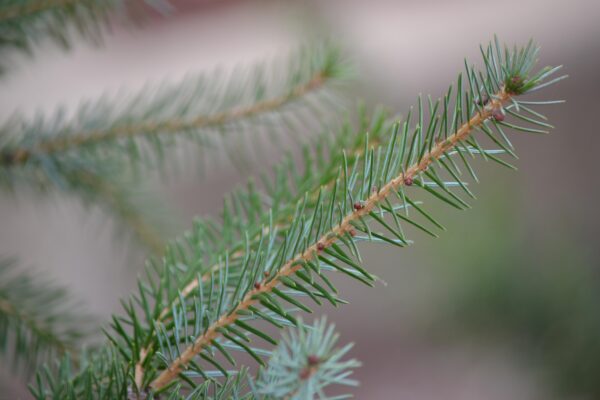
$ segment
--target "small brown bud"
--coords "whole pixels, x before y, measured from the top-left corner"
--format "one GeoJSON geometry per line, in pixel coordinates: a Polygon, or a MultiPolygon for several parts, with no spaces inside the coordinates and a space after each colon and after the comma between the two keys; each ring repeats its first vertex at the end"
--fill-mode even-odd
{"type": "Polygon", "coordinates": [[[306,367],[302,369],[299,374],[299,378],[302,380],[305,380],[309,378],[311,374],[310,368],[306,367]]]}
{"type": "Polygon", "coordinates": [[[320,363],[320,359],[318,356],[314,355],[309,355],[307,358],[308,365],[311,366],[315,366],[320,363]]]}
{"type": "Polygon", "coordinates": [[[413,179],[411,177],[408,177],[404,178],[404,184],[407,186],[411,186],[413,183],[413,179]]]}
{"type": "Polygon", "coordinates": [[[365,207],[364,206],[362,202],[355,202],[353,206],[353,207],[356,211],[361,210],[365,207]]]}
{"type": "Polygon", "coordinates": [[[323,243],[319,242],[318,244],[317,242],[317,250],[320,251],[324,250],[325,249],[325,245],[323,243]]]}
{"type": "Polygon", "coordinates": [[[350,236],[354,237],[356,234],[356,230],[354,229],[350,229],[349,232],[350,236]]]}
{"type": "Polygon", "coordinates": [[[494,120],[499,121],[499,122],[504,120],[505,119],[505,115],[503,111],[500,109],[494,109],[493,113],[492,111],[492,116],[494,120]]]}
{"type": "Polygon", "coordinates": [[[258,290],[259,289],[261,288],[261,284],[260,282],[256,282],[255,284],[254,282],[254,288],[258,290]]]}

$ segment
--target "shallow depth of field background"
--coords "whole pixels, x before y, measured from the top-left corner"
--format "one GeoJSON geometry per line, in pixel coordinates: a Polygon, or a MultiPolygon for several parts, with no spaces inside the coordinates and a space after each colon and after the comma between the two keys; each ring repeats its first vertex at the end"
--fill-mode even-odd
{"type": "MultiPolygon", "coordinates": [[[[517,173],[479,162],[481,183],[474,188],[479,198],[469,211],[457,212],[441,206],[437,214],[449,230],[435,241],[417,234],[415,247],[403,249],[364,245],[366,265],[387,283],[371,289],[338,278],[341,293],[351,304],[336,310],[323,309],[338,326],[344,342],[356,342],[353,355],[365,364],[356,374],[362,385],[354,392],[358,399],[475,400],[600,399],[600,271],[599,266],[600,181],[596,155],[600,146],[600,133],[597,128],[600,108],[600,4],[596,1],[500,0],[344,1],[340,0],[295,2],[174,0],[177,11],[169,19],[154,18],[141,29],[117,27],[101,49],[82,44],[66,54],[51,45],[38,49],[33,58],[14,56],[10,72],[0,80],[0,117],[4,118],[18,108],[31,115],[37,110],[52,111],[57,104],[76,105],[80,99],[141,87],[146,81],[175,80],[187,73],[279,56],[308,36],[320,32],[345,46],[357,69],[357,78],[351,85],[351,97],[366,99],[368,105],[383,104],[404,115],[419,93],[440,95],[463,67],[463,57],[479,61],[478,45],[497,33],[502,41],[524,43],[533,36],[542,47],[542,64],[565,64],[569,79],[548,91],[546,96],[565,99],[568,103],[545,110],[557,128],[549,137],[513,135],[519,156],[517,173]]],[[[120,312],[119,299],[133,290],[145,256],[134,244],[114,239],[114,222],[97,210],[84,208],[76,198],[15,196],[0,192],[0,254],[17,256],[21,262],[68,286],[93,314],[106,321],[111,312],[120,312]]],[[[248,177],[226,163],[212,165],[202,174],[189,169],[156,183],[182,231],[194,215],[219,214],[223,194],[248,177]]],[[[27,394],[5,369],[0,368],[0,399],[28,398],[27,394]]],[[[279,155],[275,152],[263,158],[266,164],[277,161],[279,155]]]]}

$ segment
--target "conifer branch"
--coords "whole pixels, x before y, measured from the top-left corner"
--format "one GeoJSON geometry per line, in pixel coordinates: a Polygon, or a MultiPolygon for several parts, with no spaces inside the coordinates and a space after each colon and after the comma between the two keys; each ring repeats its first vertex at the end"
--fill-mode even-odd
{"type": "MultiPolygon", "coordinates": [[[[48,346],[54,348],[58,355],[62,355],[66,352],[76,350],[69,344],[64,342],[62,338],[54,332],[50,331],[43,327],[41,322],[35,319],[35,317],[25,314],[14,304],[6,298],[0,298],[0,314],[4,320],[13,319],[20,322],[23,327],[31,332],[32,336],[44,337],[44,340],[48,346]]],[[[27,358],[37,358],[34,356],[26,355],[27,358]]]]}
{"type": "MultiPolygon", "coordinates": [[[[65,48],[70,46],[74,33],[88,41],[94,43],[100,42],[103,34],[110,26],[111,17],[118,12],[124,11],[128,15],[132,12],[123,4],[124,0],[2,0],[0,4],[0,51],[11,50],[20,50],[30,53],[34,44],[49,39],[65,48]]],[[[7,66],[0,65],[0,73],[7,66]]]]}
{"type": "Polygon", "coordinates": [[[94,131],[77,133],[68,137],[62,137],[42,142],[32,150],[22,149],[16,149],[11,153],[6,153],[4,161],[10,165],[17,165],[26,162],[32,153],[43,154],[49,154],[66,151],[78,147],[110,140],[125,139],[142,135],[173,134],[229,123],[258,114],[272,111],[322,87],[326,80],[322,75],[322,71],[318,71],[308,82],[295,88],[288,94],[281,97],[263,101],[250,106],[219,113],[211,116],[201,116],[189,121],[176,119],[160,122],[152,122],[120,126],[108,131],[94,131]]]}
{"type": "MultiPolygon", "coordinates": [[[[357,386],[358,382],[348,377],[352,374],[352,369],[359,367],[360,363],[355,360],[341,360],[353,346],[352,343],[341,348],[335,348],[339,335],[334,332],[334,325],[328,325],[324,317],[310,325],[305,325],[300,319],[298,327],[293,328],[284,334],[280,342],[269,359],[267,368],[259,372],[258,380],[254,385],[253,391],[257,399],[285,399],[289,400],[320,399],[328,398],[324,392],[325,388],[332,384],[348,386],[357,386]]],[[[351,396],[338,396],[337,398],[346,398],[351,396]]]]}
{"type": "MultiPolygon", "coordinates": [[[[109,32],[115,22],[129,26],[138,25],[145,17],[145,7],[138,0],[0,0],[0,56],[0,75],[9,66],[4,64],[5,58],[4,54],[17,49],[30,55],[36,44],[49,40],[66,50],[72,45],[75,36],[95,45],[101,44],[105,34],[109,32]]],[[[153,0],[145,2],[150,6],[161,12],[170,7],[167,0],[153,0]]]]}
{"type": "MultiPolygon", "coordinates": [[[[547,77],[552,70],[544,70],[536,77],[527,82],[523,81],[519,83],[518,79],[522,80],[525,79],[517,75],[528,68],[518,63],[519,67],[516,71],[514,66],[508,66],[504,72],[507,78],[500,78],[505,82],[503,88],[497,87],[500,91],[495,95],[491,93],[485,96],[493,99],[490,101],[484,100],[484,96],[481,92],[490,90],[488,86],[493,87],[492,83],[486,81],[482,76],[480,81],[488,84],[482,88],[471,89],[471,92],[466,94],[465,105],[464,110],[478,110],[472,118],[461,127],[455,124],[462,120],[462,107],[463,93],[459,89],[457,96],[456,112],[452,118],[448,111],[444,111],[440,124],[437,119],[434,125],[433,118],[428,129],[422,124],[423,117],[420,111],[420,122],[416,132],[413,136],[409,158],[414,159],[421,152],[418,162],[401,174],[387,186],[385,186],[374,195],[369,198],[366,203],[361,203],[359,210],[367,210],[358,213],[354,212],[357,217],[351,217],[341,222],[340,226],[330,232],[332,233],[322,237],[311,247],[304,246],[307,248],[304,254],[300,257],[292,258],[282,269],[276,268],[275,269],[289,276],[299,271],[304,266],[306,261],[311,259],[311,254],[317,249],[325,249],[333,245],[334,241],[342,238],[353,230],[354,222],[370,215],[372,210],[377,204],[381,203],[392,190],[394,188],[402,185],[405,180],[412,182],[414,175],[424,171],[433,161],[440,158],[450,151],[459,142],[466,139],[473,129],[478,128],[483,131],[487,131],[489,128],[483,124],[485,120],[492,119],[495,125],[502,123],[502,105],[510,100],[513,94],[520,94],[532,88],[538,84],[538,77],[547,77]],[[456,130],[455,134],[443,140],[436,138],[436,146],[433,146],[432,134],[441,135],[442,127],[448,125],[454,125],[456,130]],[[479,107],[475,105],[475,100],[476,96],[473,91],[482,91],[479,93],[480,102],[485,107],[479,107]],[[418,138],[417,132],[427,132],[427,138],[415,142],[414,138],[418,138]],[[512,88],[509,86],[515,83],[508,79],[516,78],[517,87],[512,88]],[[509,87],[508,91],[504,90],[504,86],[509,87]],[[291,265],[297,265],[292,271],[291,265]],[[413,146],[418,142],[416,150],[413,146]],[[513,71],[511,76],[508,71],[513,71]],[[440,129],[436,132],[436,127],[440,129]],[[429,148],[429,152],[425,151],[429,148]]],[[[272,286],[282,279],[279,276],[272,280],[270,277],[261,282],[260,281],[255,284],[258,289],[250,290],[241,302],[248,307],[255,305],[260,294],[264,294],[272,288],[264,285],[266,281],[272,282],[272,286]]],[[[475,146],[472,151],[467,147],[462,148],[469,154],[473,154],[477,152],[483,156],[496,161],[500,160],[492,153],[483,152],[474,138],[468,142],[469,146],[475,146]]],[[[218,320],[204,332],[211,334],[206,345],[210,345],[212,334],[216,333],[218,329],[226,326],[232,321],[226,321],[218,320]],[[211,327],[216,329],[211,331],[211,327]]],[[[474,84],[478,81],[473,71],[467,67],[467,74],[469,78],[469,85],[480,86],[474,84]]],[[[436,179],[437,174],[432,169],[425,174],[432,176],[431,179],[436,179]]],[[[174,362],[190,354],[183,350],[181,354],[174,362]]],[[[235,320],[237,312],[233,311],[227,314],[235,320]]],[[[469,195],[470,192],[460,181],[455,183],[465,189],[469,195]]],[[[447,184],[439,181],[436,186],[442,188],[447,184]]],[[[440,225],[436,221],[426,214],[423,214],[435,224],[440,225]]],[[[420,187],[428,188],[415,178],[414,181],[418,183],[420,187]]],[[[531,53],[524,59],[527,59],[527,63],[531,64],[531,53]]],[[[424,212],[417,205],[411,202],[420,212],[424,212]]],[[[505,108],[510,111],[514,103],[505,108]]],[[[452,201],[445,200],[450,204],[455,205],[452,201]]],[[[201,348],[195,347],[196,352],[202,349],[201,348]]],[[[449,93],[444,100],[448,101],[449,93]]],[[[163,375],[169,372],[168,367],[163,375]]],[[[507,148],[507,153],[512,154],[508,148],[507,148]]],[[[531,45],[527,50],[531,52],[531,45]]],[[[460,148],[456,151],[461,154],[460,148]]],[[[196,342],[203,339],[199,337],[196,342]]],[[[470,167],[466,164],[470,171],[470,167]]],[[[419,225],[415,225],[423,228],[419,225]]]]}
{"type": "MultiPolygon", "coordinates": [[[[537,52],[530,42],[526,49],[506,53],[503,66],[491,61],[494,50],[490,47],[486,53],[482,50],[488,73],[487,79],[481,75],[478,81],[475,73],[467,66],[467,76],[471,90],[464,95],[464,109],[460,77],[453,118],[447,111],[448,94],[444,100],[444,110],[441,117],[435,115],[441,101],[433,105],[430,101],[431,121],[427,126],[423,124],[423,112],[419,111],[420,120],[409,148],[408,160],[415,160],[414,164],[407,164],[396,177],[383,184],[363,201],[355,203],[352,212],[343,217],[339,224],[315,239],[311,245],[300,242],[302,236],[292,237],[296,244],[292,248],[300,246],[304,251],[293,257],[279,267],[275,267],[275,275],[256,281],[240,300],[232,305],[228,312],[215,320],[185,348],[177,351],[178,355],[152,383],[152,387],[159,390],[170,383],[188,364],[201,351],[212,346],[220,335],[232,339],[225,333],[229,327],[257,306],[276,307],[268,304],[268,294],[273,293],[287,301],[292,301],[275,288],[320,258],[319,253],[325,251],[330,256],[350,265],[369,279],[369,275],[352,262],[336,245],[337,241],[351,241],[352,231],[364,225],[363,219],[373,218],[397,236],[401,242],[406,243],[399,227],[397,232],[377,216],[376,210],[391,210],[386,198],[392,193],[397,193],[401,186],[409,186],[415,183],[449,204],[459,208],[466,203],[447,189],[445,183],[440,181],[433,165],[445,167],[451,175],[455,173],[441,160],[454,149],[460,154],[460,145],[466,150],[465,143],[475,147],[482,156],[507,165],[491,153],[486,155],[476,140],[470,136],[475,129],[490,135],[490,129],[486,122],[491,121],[495,127],[503,125],[530,132],[539,130],[521,127],[503,122],[505,109],[511,112],[520,107],[513,97],[547,85],[539,82],[558,69],[549,67],[532,77],[528,76],[537,52]],[[416,178],[424,174],[435,182],[437,187],[448,193],[449,198],[428,188],[421,179],[416,178]],[[463,111],[474,112],[461,126],[463,111]],[[454,126],[454,133],[448,136],[447,125],[454,126]]],[[[386,159],[381,161],[386,172],[378,170],[383,167],[377,159],[375,176],[387,177],[390,165],[398,165],[406,157],[403,149],[400,158],[393,154],[393,145],[385,150],[380,148],[375,154],[386,154],[386,159]]],[[[406,200],[430,221],[441,227],[435,220],[410,200],[406,200]]],[[[300,220],[294,229],[303,230],[304,220],[300,220]]],[[[341,210],[348,209],[345,198],[339,206],[341,210]]],[[[470,195],[469,190],[460,181],[456,183],[470,195]]],[[[367,174],[369,163],[362,179],[373,180],[367,174]]],[[[406,124],[402,149],[406,148],[406,124]]],[[[411,221],[429,234],[427,229],[411,221]]],[[[364,227],[367,231],[371,238],[371,232],[368,227],[364,227]]],[[[282,311],[281,315],[287,318],[288,314],[282,311]]],[[[366,182],[362,182],[363,194],[366,182]]],[[[549,82],[558,82],[562,77],[549,82]]],[[[331,201],[336,202],[335,194],[331,201]]]]}
{"type": "MultiPolygon", "coordinates": [[[[12,20],[10,19],[21,18],[33,14],[49,10],[49,9],[57,7],[66,7],[78,3],[85,3],[86,0],[35,0],[31,1],[22,1],[16,4],[0,7],[0,23],[6,20],[12,20]]],[[[88,4],[89,3],[95,0],[87,0],[88,4]]]]}
{"type": "Polygon", "coordinates": [[[14,364],[23,368],[28,374],[35,370],[41,363],[56,357],[61,357],[66,354],[76,357],[79,352],[80,341],[91,331],[89,325],[91,320],[78,310],[74,306],[63,289],[56,288],[43,282],[34,282],[32,274],[15,271],[14,261],[0,258],[0,336],[4,345],[0,347],[1,352],[7,352],[7,342],[12,344],[14,364]]]}
{"type": "Polygon", "coordinates": [[[413,164],[408,169],[391,180],[379,190],[375,192],[350,214],[346,216],[340,224],[332,230],[323,234],[319,240],[311,245],[303,252],[285,263],[273,278],[266,278],[257,284],[257,288],[248,292],[241,302],[227,315],[220,318],[208,328],[204,334],[200,336],[152,382],[151,386],[157,391],[167,385],[182,372],[193,358],[220,335],[219,331],[235,322],[250,307],[258,303],[260,294],[269,293],[281,283],[282,278],[288,277],[301,270],[306,263],[312,260],[325,248],[329,247],[352,230],[353,224],[369,214],[374,208],[380,204],[394,191],[426,170],[430,164],[437,160],[445,153],[456,146],[458,142],[463,141],[472,133],[474,129],[479,127],[496,112],[511,100],[512,95],[503,90],[495,95],[492,101],[444,141],[436,145],[421,158],[419,162],[413,164]]]}
{"type": "Polygon", "coordinates": [[[231,93],[218,94],[213,91],[222,88],[217,77],[200,76],[194,80],[186,79],[179,84],[168,88],[163,88],[157,93],[145,91],[136,95],[119,115],[113,115],[107,104],[101,103],[94,108],[107,115],[96,115],[97,111],[87,104],[78,112],[78,121],[69,124],[59,120],[45,126],[37,121],[31,127],[28,121],[19,121],[18,117],[0,129],[17,140],[0,147],[0,166],[7,168],[23,165],[33,160],[58,156],[64,153],[77,152],[82,154],[106,151],[107,145],[116,150],[114,144],[119,144],[117,148],[133,159],[140,158],[140,152],[145,151],[140,142],[141,138],[151,145],[163,146],[171,136],[187,136],[208,130],[213,137],[207,136],[198,143],[210,142],[223,134],[223,130],[229,130],[237,134],[245,130],[240,124],[245,121],[250,123],[256,120],[264,125],[272,124],[277,120],[276,114],[281,112],[284,130],[295,128],[296,123],[283,119],[286,109],[297,103],[310,111],[313,107],[307,100],[312,95],[325,99],[328,95],[326,86],[347,75],[346,67],[337,50],[326,46],[299,51],[289,62],[295,67],[283,81],[275,83],[261,77],[266,73],[264,69],[256,67],[246,76],[232,75],[231,82],[222,83],[234,87],[234,81],[243,88],[234,88],[231,93]],[[102,126],[96,129],[85,129],[91,126],[102,126]],[[22,135],[27,140],[18,140],[22,135]]]}
{"type": "MultiPolygon", "coordinates": [[[[515,156],[504,128],[525,132],[545,133],[551,127],[534,107],[547,104],[521,101],[520,97],[563,79],[549,77],[560,68],[545,68],[536,73],[532,72],[538,49],[531,43],[523,49],[504,50],[496,43],[482,52],[486,71],[482,73],[467,65],[465,75],[459,75],[458,84],[435,102],[429,99],[427,112],[420,99],[415,126],[411,121],[412,111],[405,122],[379,129],[381,142],[373,147],[368,135],[361,136],[364,149],[353,159],[356,149],[349,143],[331,149],[332,159],[328,163],[321,144],[317,141],[315,155],[304,156],[306,170],[302,174],[293,162],[285,161],[272,178],[265,179],[263,193],[250,184],[247,191],[236,192],[225,203],[222,224],[197,219],[192,230],[168,247],[161,262],[150,260],[147,281],[139,281],[139,291],[123,304],[127,315],[114,318],[108,338],[120,356],[113,369],[130,377],[130,388],[140,398],[168,393],[175,399],[183,398],[179,390],[184,385],[193,389],[207,384],[218,376],[226,377],[232,374],[216,356],[221,355],[232,365],[237,365],[232,351],[247,353],[262,365],[271,352],[254,344],[254,338],[273,344],[278,343],[256,322],[265,321],[279,328],[299,324],[294,314],[300,311],[313,312],[304,300],[311,300],[320,306],[325,300],[335,306],[344,302],[327,276],[328,272],[337,271],[371,286],[376,279],[363,267],[357,244],[362,241],[405,247],[412,243],[403,231],[405,225],[436,237],[435,228],[445,229],[422,205],[412,192],[427,194],[455,208],[464,209],[470,206],[455,191],[474,197],[463,177],[459,162],[476,181],[475,171],[468,161],[477,157],[513,168],[501,155],[515,156]],[[198,363],[206,362],[219,371],[211,371],[198,363]],[[481,137],[489,143],[480,144],[481,137]]],[[[63,384],[63,379],[45,375],[40,381],[37,399],[47,399],[45,393],[61,393],[54,389],[63,384]]],[[[76,393],[85,390],[75,381],[69,381],[63,386],[76,393]]],[[[94,371],[88,371],[86,380],[93,379],[94,371]]]]}

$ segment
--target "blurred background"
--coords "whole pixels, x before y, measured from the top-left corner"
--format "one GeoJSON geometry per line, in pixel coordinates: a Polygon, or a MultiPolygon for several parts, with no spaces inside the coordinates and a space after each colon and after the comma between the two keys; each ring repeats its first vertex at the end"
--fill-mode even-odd
{"type": "MultiPolygon", "coordinates": [[[[600,3],[593,1],[504,0],[330,1],[173,0],[174,9],[166,19],[157,15],[138,28],[116,26],[100,48],[81,43],[66,53],[49,44],[36,49],[33,56],[11,55],[9,72],[0,80],[0,118],[5,118],[18,109],[27,114],[53,111],[58,104],[74,107],[83,99],[124,90],[134,91],[149,81],[176,80],[187,73],[273,57],[316,35],[325,35],[344,46],[357,71],[349,97],[366,99],[368,105],[383,104],[402,115],[421,93],[439,96],[463,67],[463,57],[479,60],[479,44],[489,41],[496,32],[502,41],[523,43],[533,37],[542,47],[541,64],[563,64],[570,78],[549,90],[548,96],[568,101],[546,111],[556,129],[550,136],[516,135],[514,141],[520,155],[517,173],[480,163],[482,184],[474,187],[479,199],[468,212],[454,212],[443,207],[437,214],[449,230],[436,240],[420,237],[414,246],[405,250],[364,245],[365,264],[387,283],[369,289],[340,278],[340,291],[351,304],[341,308],[323,310],[338,326],[343,342],[356,342],[352,355],[364,363],[355,375],[362,385],[354,392],[358,399],[471,400],[600,399],[600,246],[600,190],[596,152],[600,145],[596,116],[600,107],[600,3]]],[[[0,192],[0,254],[14,256],[71,289],[92,314],[106,321],[112,312],[121,312],[119,300],[132,291],[145,256],[135,245],[114,241],[113,222],[104,213],[84,207],[76,198],[15,196],[0,192]]],[[[224,163],[212,166],[204,173],[183,171],[155,183],[183,231],[195,215],[218,215],[223,195],[249,176],[224,163]]],[[[0,379],[0,399],[29,398],[25,388],[4,367],[0,379]]],[[[275,151],[262,167],[278,159],[275,151]]]]}

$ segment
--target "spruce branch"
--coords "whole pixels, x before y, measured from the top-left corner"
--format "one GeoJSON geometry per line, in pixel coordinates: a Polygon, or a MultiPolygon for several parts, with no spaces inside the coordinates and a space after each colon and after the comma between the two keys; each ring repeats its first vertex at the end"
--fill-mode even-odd
{"type": "Polygon", "coordinates": [[[493,100],[448,138],[435,146],[418,161],[384,185],[380,190],[376,191],[365,200],[354,205],[354,211],[347,215],[338,226],[326,232],[316,241],[302,252],[285,263],[277,272],[273,278],[266,278],[256,284],[255,288],[247,293],[240,303],[235,306],[232,311],[220,318],[215,322],[171,363],[168,368],[152,382],[152,388],[160,389],[170,383],[189,363],[197,354],[212,343],[221,333],[224,328],[231,325],[251,307],[259,303],[261,294],[270,293],[286,278],[301,270],[311,261],[315,259],[324,248],[330,247],[338,241],[340,237],[348,235],[358,221],[370,215],[375,208],[383,203],[386,198],[407,182],[412,182],[417,175],[425,171],[436,159],[456,146],[459,141],[464,141],[469,135],[495,112],[499,111],[510,99],[511,95],[503,90],[495,95],[493,100]]]}
{"type": "Polygon", "coordinates": [[[79,398],[86,399],[127,399],[134,398],[128,388],[128,374],[127,367],[119,353],[111,346],[107,345],[94,352],[81,352],[79,365],[74,365],[71,358],[66,355],[58,359],[51,366],[45,365],[36,374],[35,380],[29,386],[30,391],[36,399],[61,399],[70,398],[75,399],[79,398]]]}
{"type": "Polygon", "coordinates": [[[17,18],[21,18],[24,17],[58,7],[62,8],[70,6],[79,2],[84,4],[85,0],[34,0],[36,1],[17,2],[13,4],[6,2],[8,4],[2,4],[0,10],[0,22],[17,18]]]}
{"type": "MultiPolygon", "coordinates": [[[[100,42],[103,34],[110,26],[110,20],[117,14],[128,14],[126,8],[122,0],[1,0],[0,5],[0,51],[16,49],[27,52],[31,52],[33,45],[44,40],[50,39],[65,48],[69,47],[75,34],[92,43],[100,42]]],[[[1,68],[6,68],[4,64],[1,68]]]]}
{"type": "Polygon", "coordinates": [[[152,122],[120,126],[111,130],[76,133],[68,137],[62,137],[42,142],[35,148],[31,150],[21,149],[15,149],[12,154],[5,154],[5,160],[12,165],[24,163],[28,160],[32,153],[48,154],[66,151],[76,147],[89,145],[105,141],[124,139],[143,135],[172,134],[230,123],[243,118],[247,118],[260,113],[272,111],[322,86],[325,80],[320,71],[307,82],[295,88],[288,94],[282,97],[263,101],[250,106],[208,116],[201,116],[189,121],[175,119],[162,122],[152,122]]]}
{"type": "MultiPolygon", "coordinates": [[[[327,324],[326,319],[322,318],[307,327],[300,319],[298,327],[291,329],[285,334],[270,358],[266,369],[260,371],[253,390],[257,399],[285,399],[292,400],[315,399],[328,399],[323,390],[330,385],[357,386],[358,382],[348,377],[352,374],[352,369],[359,367],[360,363],[354,359],[345,361],[341,359],[353,348],[352,344],[339,348],[335,347],[339,336],[334,330],[334,325],[327,324]]],[[[341,399],[351,397],[347,394],[335,397],[341,399]]]]}
{"type": "Polygon", "coordinates": [[[16,271],[15,262],[8,259],[0,259],[0,334],[3,344],[0,348],[8,357],[7,349],[9,342],[13,351],[12,356],[14,360],[15,368],[21,368],[28,374],[35,370],[40,364],[48,360],[68,354],[72,356],[77,356],[81,341],[91,332],[90,325],[91,319],[80,311],[71,300],[65,290],[35,280],[33,274],[16,271]]]}
{"type": "Polygon", "coordinates": [[[326,45],[299,50],[285,63],[278,63],[286,66],[285,73],[276,70],[283,67],[277,65],[270,69],[257,65],[244,74],[235,69],[227,81],[218,74],[186,78],[178,84],[160,88],[151,88],[141,92],[128,101],[109,101],[105,98],[95,103],[87,103],[77,111],[75,121],[65,121],[61,112],[47,121],[32,121],[16,116],[0,129],[9,139],[1,149],[0,165],[6,168],[36,163],[41,159],[57,157],[65,153],[77,152],[88,158],[92,155],[101,156],[110,150],[125,154],[129,159],[139,160],[152,147],[156,155],[162,155],[165,145],[172,142],[171,137],[182,136],[194,138],[202,146],[209,145],[228,133],[239,135],[246,130],[272,130],[278,125],[285,131],[295,132],[301,126],[311,125],[308,121],[300,122],[303,113],[307,112],[316,118],[322,110],[317,111],[316,102],[322,105],[334,103],[332,90],[336,81],[347,76],[347,67],[338,50],[326,45]],[[266,75],[280,77],[276,79],[266,78],[266,75]],[[120,110],[116,110],[114,104],[119,104],[120,110]]]}
{"type": "MultiPolygon", "coordinates": [[[[398,241],[394,244],[406,245],[407,241],[400,229],[394,229],[380,217],[387,211],[397,220],[404,216],[398,215],[389,206],[389,195],[404,192],[400,187],[416,185],[456,208],[463,208],[466,203],[447,188],[435,168],[441,168],[452,149],[460,154],[462,148],[472,155],[478,153],[489,159],[506,164],[491,153],[487,154],[471,135],[476,129],[489,135],[490,125],[501,130],[501,126],[515,127],[523,131],[542,131],[532,128],[523,128],[504,122],[504,109],[522,108],[514,98],[543,85],[541,81],[557,69],[546,69],[531,78],[529,74],[538,51],[530,44],[526,49],[505,52],[504,65],[492,60],[501,51],[491,47],[483,53],[488,75],[478,77],[468,65],[466,72],[471,90],[463,93],[460,76],[453,115],[447,112],[448,94],[444,102],[444,113],[435,115],[442,102],[430,103],[431,119],[428,125],[423,124],[424,114],[420,106],[418,124],[408,146],[408,124],[404,124],[401,146],[396,143],[399,127],[395,129],[394,138],[387,147],[371,148],[366,154],[359,196],[353,194],[348,181],[358,177],[345,171],[341,200],[334,191],[325,217],[329,230],[316,230],[318,234],[308,239],[306,232],[311,233],[315,221],[302,217],[302,212],[296,214],[295,223],[286,237],[282,251],[274,256],[284,261],[269,276],[254,281],[240,296],[237,289],[232,296],[234,300],[225,312],[212,320],[191,343],[185,340],[186,345],[150,385],[157,391],[170,384],[203,350],[211,347],[221,336],[235,341],[228,330],[243,316],[253,312],[257,306],[263,306],[295,323],[294,319],[271,299],[275,295],[301,308],[300,304],[293,301],[279,290],[279,286],[298,273],[307,270],[315,263],[323,262],[338,270],[367,283],[374,279],[336,244],[340,241],[344,244],[354,239],[352,232],[357,229],[387,241],[392,241],[371,231],[364,221],[370,219],[385,227],[398,241]],[[350,266],[350,270],[339,267],[329,259],[322,256],[323,251],[329,257],[350,266]],[[428,177],[441,190],[435,191],[424,183],[423,177],[428,177]],[[303,250],[286,261],[285,255],[297,247],[303,250]],[[450,135],[448,126],[455,127],[450,135]],[[488,99],[484,101],[483,90],[488,99]],[[370,191],[374,183],[376,190],[370,191]]],[[[403,194],[399,195],[438,226],[436,221],[403,194]]],[[[217,291],[224,290],[227,272],[217,280],[217,291]]],[[[298,209],[304,210],[305,204],[298,204],[298,209]]],[[[463,182],[455,182],[457,186],[465,187],[463,182]]],[[[176,322],[175,333],[179,329],[176,322]]]]}
{"type": "MultiPolygon", "coordinates": [[[[36,44],[50,40],[64,49],[70,49],[76,38],[80,38],[89,43],[96,45],[101,44],[105,35],[117,21],[129,26],[138,25],[145,17],[145,11],[139,1],[135,0],[0,0],[0,53],[3,57],[2,62],[7,52],[10,56],[10,51],[17,50],[31,54],[36,44]]],[[[171,8],[167,0],[147,0],[147,4],[162,13],[171,8]]],[[[0,74],[6,70],[8,66],[0,62],[0,74]]]]}
{"type": "MultiPolygon", "coordinates": [[[[264,192],[249,184],[248,191],[236,193],[225,204],[222,224],[207,220],[197,220],[193,230],[167,248],[161,262],[150,260],[147,279],[139,281],[139,291],[124,303],[125,315],[114,318],[108,338],[122,361],[113,367],[130,377],[130,388],[139,398],[167,393],[177,399],[184,387],[192,390],[213,380],[219,374],[226,377],[233,374],[224,364],[236,365],[235,352],[246,353],[262,364],[273,353],[259,343],[278,343],[260,323],[265,322],[279,328],[297,325],[296,312],[313,310],[306,304],[309,299],[317,305],[327,302],[336,305],[344,303],[327,275],[335,271],[372,286],[376,278],[363,267],[358,245],[363,241],[404,247],[412,243],[406,233],[415,229],[433,237],[444,226],[426,210],[419,196],[429,196],[457,209],[469,208],[460,194],[474,197],[464,177],[465,173],[478,180],[470,161],[477,158],[512,167],[502,156],[514,157],[514,150],[504,130],[545,133],[550,126],[537,108],[550,103],[521,101],[521,96],[547,86],[563,78],[549,78],[560,68],[545,68],[536,73],[532,71],[538,50],[532,43],[522,49],[502,49],[497,42],[482,50],[485,72],[479,72],[467,64],[465,72],[440,100],[419,101],[418,112],[411,112],[405,121],[385,128],[374,146],[369,135],[362,135],[363,151],[357,151],[350,143],[331,150],[334,162],[329,164],[319,143],[315,144],[315,155],[303,158],[309,161],[303,175],[293,162],[284,162],[271,179],[264,179],[264,192]],[[202,363],[218,370],[216,375],[202,363]],[[290,180],[299,187],[288,186],[290,180]],[[190,285],[185,297],[182,291],[190,285]]],[[[77,394],[83,389],[71,381],[68,386],[77,394]]],[[[49,376],[46,386],[55,387],[57,378],[49,376]]]]}

